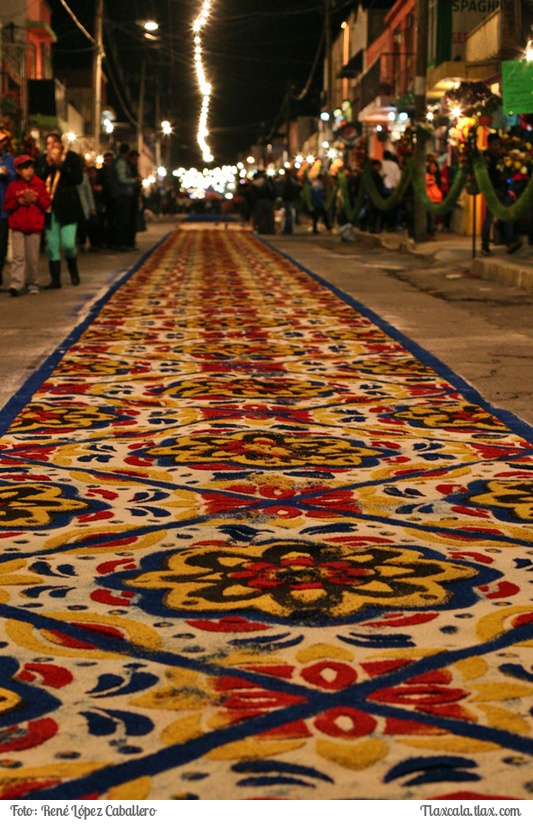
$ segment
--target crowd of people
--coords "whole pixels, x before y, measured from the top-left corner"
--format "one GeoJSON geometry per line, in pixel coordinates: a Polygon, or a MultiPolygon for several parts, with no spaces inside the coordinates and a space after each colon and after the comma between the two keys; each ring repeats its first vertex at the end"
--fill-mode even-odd
{"type": "MultiPolygon", "coordinates": [[[[85,164],[78,154],[65,146],[60,134],[53,132],[47,135],[45,151],[36,158],[24,153],[15,157],[5,149],[9,135],[0,129],[0,287],[14,297],[38,293],[37,271],[39,252],[46,249],[50,279],[45,289],[61,288],[61,262],[63,257],[72,285],[79,285],[78,252],[106,249],[119,252],[136,250],[136,233],[145,228],[144,211],[149,207],[156,214],[173,214],[194,209],[191,199],[169,187],[164,194],[157,185],[144,194],[138,166],[140,154],[124,142],[116,152],[106,151],[100,168],[85,164]],[[1,283],[10,232],[12,240],[11,268],[9,285],[1,283]]],[[[252,179],[242,178],[233,202],[205,200],[205,204],[195,203],[196,209],[233,209],[260,234],[276,234],[278,222],[283,233],[292,233],[304,210],[311,218],[310,232],[318,233],[321,225],[329,232],[335,221],[340,228],[353,222],[361,229],[374,233],[384,231],[404,231],[414,237],[414,191],[411,183],[394,208],[380,209],[366,192],[362,201],[359,197],[362,182],[360,169],[344,169],[346,181],[340,198],[331,175],[320,172],[304,176],[294,166],[275,176],[259,169],[252,179]],[[354,207],[357,202],[360,210],[354,219],[354,207]]],[[[501,167],[501,138],[495,133],[489,135],[485,157],[490,180],[501,203],[509,206],[518,195],[501,167]]],[[[399,187],[403,163],[389,150],[385,150],[382,158],[371,160],[370,175],[375,191],[385,200],[399,187]]],[[[432,203],[441,203],[450,190],[452,173],[443,158],[430,153],[427,157],[426,194],[432,203]]],[[[521,247],[514,223],[502,222],[498,230],[511,255],[521,247]]],[[[435,239],[438,221],[442,230],[450,229],[451,211],[437,218],[427,210],[427,240],[435,239]]],[[[494,215],[486,208],[482,231],[482,254],[490,256],[494,215]]]]}
{"type": "Polygon", "coordinates": [[[85,165],[80,155],[65,146],[59,133],[52,132],[46,136],[45,152],[35,157],[23,153],[15,157],[6,150],[9,135],[0,129],[0,286],[14,298],[24,293],[37,294],[40,288],[37,279],[39,253],[42,248],[46,249],[50,279],[45,289],[61,289],[61,262],[63,257],[72,285],[79,285],[78,250],[97,251],[104,248],[119,252],[136,250],[136,232],[143,229],[142,181],[138,169],[139,154],[126,143],[121,144],[116,155],[110,151],[104,153],[102,168],[85,165]],[[11,263],[9,284],[3,284],[3,272],[7,257],[9,233],[11,236],[11,263]]]}

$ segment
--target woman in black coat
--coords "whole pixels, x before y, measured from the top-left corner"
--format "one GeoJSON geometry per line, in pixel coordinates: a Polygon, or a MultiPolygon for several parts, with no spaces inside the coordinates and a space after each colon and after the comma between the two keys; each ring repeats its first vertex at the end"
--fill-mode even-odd
{"type": "Polygon", "coordinates": [[[58,133],[50,133],[46,139],[46,153],[39,158],[36,168],[36,174],[45,181],[52,200],[52,206],[45,227],[45,234],[51,282],[47,288],[61,288],[61,248],[63,249],[72,283],[77,286],[80,282],[77,261],[77,248],[76,244],[77,224],[83,217],[83,213],[77,187],[83,181],[83,169],[81,159],[78,154],[70,150],[66,150],[58,133]]]}

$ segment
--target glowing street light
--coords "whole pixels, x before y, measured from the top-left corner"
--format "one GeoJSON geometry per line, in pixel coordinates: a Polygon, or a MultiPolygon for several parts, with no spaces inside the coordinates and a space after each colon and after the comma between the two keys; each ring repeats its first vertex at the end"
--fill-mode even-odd
{"type": "Polygon", "coordinates": [[[159,29],[159,25],[156,21],[152,20],[149,20],[143,23],[143,25],[144,31],[153,32],[158,30],[159,29]]]}
{"type": "Polygon", "coordinates": [[[166,120],[165,120],[161,122],[161,126],[163,133],[163,134],[168,135],[172,134],[172,127],[170,121],[166,120]]]}

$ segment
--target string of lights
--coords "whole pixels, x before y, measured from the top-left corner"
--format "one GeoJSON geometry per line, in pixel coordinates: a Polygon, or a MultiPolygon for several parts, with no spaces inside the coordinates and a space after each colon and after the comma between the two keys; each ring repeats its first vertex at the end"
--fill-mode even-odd
{"type": "Polygon", "coordinates": [[[201,32],[208,21],[211,5],[210,0],[204,0],[201,11],[195,19],[193,25],[194,59],[197,79],[202,97],[202,101],[197,136],[198,143],[202,151],[202,155],[204,162],[212,162],[214,158],[206,139],[209,135],[208,127],[208,118],[211,92],[212,88],[206,77],[202,57],[202,45],[201,32]]]}

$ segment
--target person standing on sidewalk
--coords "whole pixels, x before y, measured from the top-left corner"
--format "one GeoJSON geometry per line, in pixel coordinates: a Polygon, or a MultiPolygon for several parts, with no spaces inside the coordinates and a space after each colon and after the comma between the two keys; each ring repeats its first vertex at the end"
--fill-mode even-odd
{"type": "MultiPolygon", "coordinates": [[[[488,143],[485,155],[489,177],[500,202],[507,206],[511,205],[512,199],[507,183],[505,174],[498,166],[500,159],[501,140],[498,134],[492,132],[488,137],[488,143]]],[[[503,232],[508,254],[516,252],[523,244],[516,238],[514,223],[507,221],[502,221],[503,232]]],[[[490,247],[490,233],[494,216],[487,207],[484,221],[482,227],[482,255],[487,256],[492,254],[490,247]]]]}
{"type": "Polygon", "coordinates": [[[113,161],[109,171],[109,177],[113,232],[114,238],[112,248],[117,251],[129,251],[128,244],[128,232],[131,206],[137,179],[132,175],[128,157],[130,149],[129,144],[121,143],[118,155],[113,161]]]}
{"type": "Polygon", "coordinates": [[[45,233],[51,283],[44,288],[61,288],[61,248],[63,248],[72,284],[77,286],[80,282],[77,261],[77,247],[76,243],[78,222],[84,218],[77,187],[83,182],[83,171],[81,159],[78,154],[70,150],[66,151],[59,133],[50,133],[46,139],[46,153],[38,159],[35,171],[45,181],[52,203],[51,210],[45,224],[45,233]]]}
{"type": "Polygon", "coordinates": [[[0,129],[0,290],[2,287],[2,275],[7,255],[9,230],[8,221],[8,216],[3,206],[4,199],[8,185],[15,180],[15,169],[13,156],[6,151],[6,147],[8,142],[8,133],[0,129]]]}
{"type": "Polygon", "coordinates": [[[45,214],[51,205],[51,200],[43,180],[34,174],[34,160],[28,155],[20,155],[14,162],[17,178],[8,185],[3,206],[8,214],[9,227],[12,233],[12,251],[11,274],[9,293],[14,298],[23,293],[25,285],[29,294],[37,294],[39,290],[37,282],[37,276],[40,240],[45,221],[45,214]]]}

